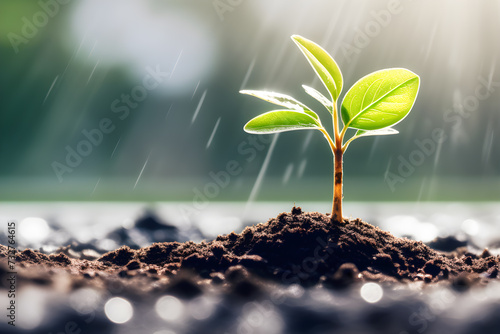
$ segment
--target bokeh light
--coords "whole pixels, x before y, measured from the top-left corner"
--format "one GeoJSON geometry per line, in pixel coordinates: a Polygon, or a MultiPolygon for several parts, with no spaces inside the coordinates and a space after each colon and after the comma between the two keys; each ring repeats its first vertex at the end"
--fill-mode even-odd
{"type": "Polygon", "coordinates": [[[107,301],[104,307],[105,313],[109,320],[113,322],[118,324],[122,324],[128,322],[133,316],[133,308],[130,302],[123,298],[117,297],[113,297],[107,301]]]}
{"type": "Polygon", "coordinates": [[[38,243],[46,239],[50,231],[50,229],[47,223],[44,219],[37,217],[27,217],[20,222],[19,227],[19,232],[21,236],[26,242],[31,243],[38,243]]]}
{"type": "Polygon", "coordinates": [[[185,307],[181,301],[175,297],[171,296],[161,296],[157,301],[155,305],[155,309],[158,315],[163,319],[167,321],[178,321],[183,316],[185,307]]]}
{"type": "Polygon", "coordinates": [[[361,297],[367,302],[370,303],[376,303],[380,301],[382,299],[383,295],[383,291],[382,287],[378,284],[373,282],[368,282],[370,283],[366,283],[361,287],[360,292],[361,297]]]}

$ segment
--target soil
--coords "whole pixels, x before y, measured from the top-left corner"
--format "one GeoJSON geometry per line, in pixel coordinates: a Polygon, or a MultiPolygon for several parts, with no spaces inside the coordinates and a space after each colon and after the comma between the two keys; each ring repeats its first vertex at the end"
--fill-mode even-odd
{"type": "MultiPolygon", "coordinates": [[[[394,236],[358,219],[346,219],[342,222],[331,222],[330,216],[315,212],[304,213],[300,207],[294,207],[290,213],[283,213],[265,223],[247,227],[239,234],[233,233],[218,236],[214,241],[196,243],[191,241],[155,243],[148,247],[133,249],[125,246],[103,255],[96,260],[70,257],[68,247],[62,248],[60,253],[47,255],[41,252],[27,249],[16,253],[16,265],[18,269],[18,284],[33,283],[71,290],[84,286],[91,286],[107,289],[112,292],[125,290],[131,294],[141,295],[162,291],[189,297],[199,295],[205,287],[221,286],[242,297],[249,297],[260,294],[259,281],[283,284],[299,284],[306,287],[321,284],[327,288],[342,289],[358,283],[367,281],[405,283],[420,281],[427,283],[443,281],[460,290],[498,278],[500,257],[491,255],[486,249],[482,254],[470,254],[465,247],[448,252],[437,251],[420,242],[394,236]]],[[[0,245],[0,276],[7,272],[8,247],[0,245]]]]}

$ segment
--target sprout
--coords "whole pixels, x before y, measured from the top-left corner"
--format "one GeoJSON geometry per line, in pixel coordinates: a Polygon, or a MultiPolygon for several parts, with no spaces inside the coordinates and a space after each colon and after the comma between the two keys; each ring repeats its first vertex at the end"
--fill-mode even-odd
{"type": "Polygon", "coordinates": [[[342,101],[340,112],[343,128],[339,131],[339,114],[337,104],[338,99],[342,91],[343,83],[342,73],[333,58],[321,47],[315,43],[298,35],[293,35],[292,38],[304,55],[329,93],[330,99],[312,87],[303,86],[306,92],[322,104],[332,116],[334,137],[325,130],[318,115],[310,108],[292,97],[278,93],[262,91],[244,90],[239,93],[251,95],[286,108],[267,112],[252,119],[243,127],[246,132],[254,134],[268,134],[294,130],[313,129],[321,131],[328,142],[334,157],[334,183],[332,213],[331,220],[339,222],[343,222],[342,209],[343,155],[351,142],[360,137],[397,134],[397,130],[391,128],[408,115],[415,101],[419,88],[419,76],[409,70],[402,68],[393,68],[376,71],[358,80],[348,91],[342,101]],[[348,139],[344,140],[348,128],[356,129],[356,133],[348,139]]]}

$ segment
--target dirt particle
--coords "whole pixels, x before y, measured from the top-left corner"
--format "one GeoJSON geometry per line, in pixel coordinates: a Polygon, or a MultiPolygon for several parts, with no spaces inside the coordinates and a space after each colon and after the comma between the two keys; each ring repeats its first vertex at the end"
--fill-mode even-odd
{"type": "Polygon", "coordinates": [[[460,273],[460,274],[452,279],[452,286],[455,290],[459,292],[463,292],[466,291],[478,281],[479,277],[476,275],[468,273],[460,273]]]}
{"type": "Polygon", "coordinates": [[[360,278],[358,268],[352,263],[343,263],[332,276],[322,276],[320,280],[325,287],[335,289],[344,289],[360,281],[360,278]]]}
{"type": "Polygon", "coordinates": [[[214,272],[209,275],[212,280],[212,282],[216,284],[220,284],[224,282],[225,278],[223,274],[218,272],[214,272]]]}
{"type": "Polygon", "coordinates": [[[108,262],[119,266],[123,266],[127,264],[127,263],[131,261],[135,254],[136,253],[127,246],[124,246],[116,250],[105,254],[100,258],[99,257],[98,261],[103,262],[108,262]]]}
{"type": "Polygon", "coordinates": [[[295,205],[292,209],[291,213],[293,214],[291,215],[298,215],[302,214],[302,210],[301,207],[296,207],[295,205]]]}
{"type": "Polygon", "coordinates": [[[167,291],[168,292],[182,298],[190,299],[200,295],[203,291],[195,282],[186,275],[183,278],[181,273],[181,277],[175,280],[168,286],[167,291]]]}
{"type": "Polygon", "coordinates": [[[71,260],[70,259],[67,255],[63,253],[61,253],[54,255],[55,254],[51,254],[49,257],[53,262],[58,262],[56,263],[64,264],[68,265],[71,264],[71,260]]]}
{"type": "Polygon", "coordinates": [[[232,266],[226,270],[225,275],[226,278],[230,281],[237,282],[235,281],[240,281],[248,277],[249,274],[247,270],[241,265],[235,265],[237,266],[232,266]]]}
{"type": "Polygon", "coordinates": [[[442,261],[430,260],[424,265],[423,270],[425,273],[429,274],[434,277],[436,277],[441,273],[442,269],[441,265],[442,263],[442,261]]]}
{"type": "Polygon", "coordinates": [[[217,241],[215,241],[212,245],[212,253],[213,253],[215,257],[220,259],[223,255],[225,251],[225,249],[222,243],[217,241]]]}
{"type": "Polygon", "coordinates": [[[141,263],[136,260],[134,260],[130,261],[130,262],[126,264],[127,269],[132,270],[139,269],[141,265],[139,264],[141,263]]]}
{"type": "Polygon", "coordinates": [[[492,255],[486,247],[481,254],[480,257],[481,258],[487,258],[492,256],[492,255]]]}
{"type": "Polygon", "coordinates": [[[231,295],[235,296],[240,297],[246,300],[254,298],[256,298],[261,295],[263,291],[262,290],[257,282],[253,282],[247,279],[242,279],[244,280],[237,281],[232,288],[231,293],[231,295]]]}

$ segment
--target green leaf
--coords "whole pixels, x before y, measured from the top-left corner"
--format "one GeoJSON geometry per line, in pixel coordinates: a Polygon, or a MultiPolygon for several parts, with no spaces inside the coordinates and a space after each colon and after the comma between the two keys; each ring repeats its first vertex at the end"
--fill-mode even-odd
{"type": "Polygon", "coordinates": [[[342,74],[337,64],[331,56],[319,45],[299,35],[293,35],[292,38],[309,62],[331,95],[333,101],[336,101],[342,90],[343,82],[342,74]]]}
{"type": "Polygon", "coordinates": [[[355,135],[348,140],[344,145],[344,150],[348,147],[351,142],[361,137],[371,136],[382,135],[390,135],[399,133],[398,131],[392,128],[388,127],[389,128],[385,128],[374,130],[366,130],[368,131],[362,130],[358,130],[355,135]]]}
{"type": "Polygon", "coordinates": [[[346,126],[363,130],[373,130],[385,128],[393,125],[401,121],[410,111],[415,101],[419,88],[419,76],[409,70],[400,68],[394,68],[377,71],[362,78],[351,87],[344,98],[341,109],[342,120],[346,126]]]}
{"type": "Polygon", "coordinates": [[[320,128],[320,125],[316,119],[303,112],[290,110],[275,110],[260,115],[252,119],[244,126],[244,130],[248,133],[259,134],[265,134],[281,132],[295,130],[320,128]]]}
{"type": "Polygon", "coordinates": [[[274,104],[283,106],[290,109],[298,110],[302,111],[303,110],[311,110],[306,105],[297,100],[290,96],[284,94],[273,92],[264,91],[248,90],[241,90],[240,93],[243,94],[251,95],[274,104]]]}
{"type": "Polygon", "coordinates": [[[241,90],[240,93],[250,95],[280,106],[295,110],[302,111],[319,120],[319,116],[308,107],[304,104],[292,97],[284,94],[273,92],[264,91],[246,90],[241,90]]]}
{"type": "Polygon", "coordinates": [[[333,112],[333,103],[321,93],[315,89],[311,87],[304,85],[302,85],[302,86],[306,92],[308,94],[324,105],[327,110],[332,114],[333,112]]]}
{"type": "Polygon", "coordinates": [[[386,127],[388,128],[384,128],[375,130],[366,130],[368,131],[362,130],[358,130],[355,135],[355,137],[359,138],[360,137],[372,136],[383,135],[390,135],[397,134],[400,132],[390,127],[386,127]]]}

